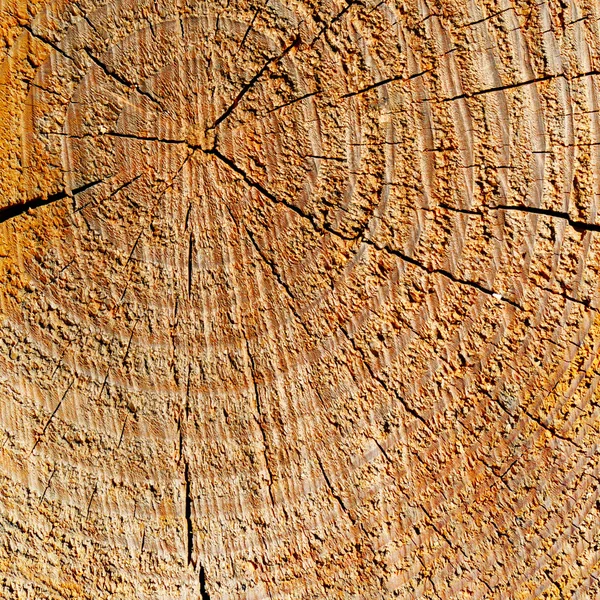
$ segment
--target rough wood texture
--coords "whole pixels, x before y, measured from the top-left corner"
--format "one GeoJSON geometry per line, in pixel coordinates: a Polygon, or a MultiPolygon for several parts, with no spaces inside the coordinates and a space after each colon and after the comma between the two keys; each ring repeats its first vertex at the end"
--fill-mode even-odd
{"type": "Polygon", "coordinates": [[[1,0],[0,5],[0,305],[2,332],[0,343],[0,595],[4,598],[224,599],[391,598],[600,598],[599,322],[600,225],[595,225],[600,181],[600,7],[596,0],[415,0],[380,2],[121,0],[1,0]]]}

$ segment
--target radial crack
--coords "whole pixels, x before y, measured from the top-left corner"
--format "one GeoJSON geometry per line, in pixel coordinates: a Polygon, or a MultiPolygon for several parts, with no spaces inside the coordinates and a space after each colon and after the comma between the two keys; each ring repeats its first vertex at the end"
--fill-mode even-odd
{"type": "Polygon", "coordinates": [[[269,446],[267,437],[263,423],[263,416],[258,387],[256,379],[256,368],[253,354],[251,353],[248,339],[244,331],[243,331],[246,348],[246,352],[248,357],[254,392],[256,406],[257,416],[255,419],[259,427],[263,443],[265,465],[269,476],[268,487],[269,498],[273,507],[275,504],[272,487],[273,485],[273,476],[268,455],[269,446]]]}
{"type": "Polygon", "coordinates": [[[23,25],[23,28],[28,31],[31,36],[49,46],[66,58],[74,63],[74,59],[54,42],[48,38],[39,34],[35,33],[30,25],[23,25]]]}
{"type": "Polygon", "coordinates": [[[244,85],[233,101],[223,113],[218,117],[214,123],[209,129],[215,129],[226,119],[227,119],[237,106],[242,99],[258,81],[269,67],[271,64],[279,62],[282,59],[295,47],[301,42],[298,35],[280,54],[267,60],[266,62],[252,78],[244,85]]]}
{"type": "Polygon", "coordinates": [[[516,308],[522,311],[522,307],[514,301],[499,294],[477,282],[462,279],[457,277],[449,271],[442,269],[429,267],[401,252],[388,246],[380,246],[368,239],[364,239],[363,242],[373,247],[377,250],[386,252],[401,259],[403,261],[419,268],[430,274],[438,274],[456,283],[476,289],[481,292],[491,296],[516,308]]]}
{"type": "Polygon", "coordinates": [[[285,291],[291,302],[289,303],[290,309],[298,322],[303,328],[307,335],[311,336],[304,321],[297,312],[294,305],[296,301],[296,299],[292,293],[288,285],[284,280],[276,267],[275,263],[266,256],[256,240],[253,233],[247,228],[244,228],[256,251],[264,262],[269,268],[274,278],[285,291]]]}
{"type": "Polygon", "coordinates": [[[335,490],[326,472],[319,455],[316,451],[315,455],[323,477],[330,494],[336,501],[340,507],[342,511],[347,517],[353,525],[356,525],[356,521],[346,506],[343,500],[339,494],[335,490]]]}
{"type": "Polygon", "coordinates": [[[340,327],[340,330],[344,335],[361,358],[362,361],[368,371],[371,378],[378,382],[385,391],[388,394],[392,393],[395,397],[402,405],[407,412],[422,423],[429,432],[433,434],[433,432],[426,420],[418,411],[411,407],[396,389],[390,390],[388,386],[382,378],[376,374],[367,360],[362,350],[356,344],[353,338],[348,333],[344,327],[340,327]]]}
{"type": "Polygon", "coordinates": [[[277,106],[267,110],[265,114],[269,114],[296,103],[303,100],[314,96],[322,93],[321,89],[314,92],[308,93],[277,106]]]}
{"type": "Polygon", "coordinates": [[[36,441],[30,453],[31,454],[45,435],[47,430],[61,406],[71,388],[74,385],[75,379],[72,379],[59,401],[46,423],[40,435],[36,441]]]}
{"type": "Polygon", "coordinates": [[[157,106],[166,114],[167,110],[158,99],[157,99],[150,93],[141,89],[138,85],[130,81],[100,60],[87,46],[84,50],[89,57],[104,73],[118,82],[125,87],[133,89],[141,95],[147,98],[157,106]]]}
{"type": "Polygon", "coordinates": [[[589,231],[598,232],[600,231],[600,224],[589,223],[572,219],[567,212],[553,210],[527,206],[517,205],[497,205],[489,208],[492,210],[496,210],[513,211],[534,214],[543,215],[564,220],[574,229],[579,232],[589,231]]]}
{"type": "Polygon", "coordinates": [[[189,472],[189,463],[184,458],[185,499],[185,514],[186,528],[187,550],[187,565],[193,564],[194,546],[194,533],[192,517],[192,509],[193,503],[191,495],[191,484],[189,472]]]}
{"type": "Polygon", "coordinates": [[[255,189],[272,202],[276,204],[282,204],[310,223],[313,229],[320,234],[327,232],[347,241],[355,240],[356,236],[346,236],[325,223],[323,226],[319,225],[314,216],[304,211],[297,206],[276,196],[259,183],[250,178],[245,171],[241,168],[232,160],[223,154],[216,148],[204,151],[205,153],[213,155],[218,158],[232,170],[240,176],[247,185],[255,189]]]}
{"type": "Polygon", "coordinates": [[[32,199],[20,204],[14,204],[0,209],[0,224],[16,217],[26,212],[31,209],[35,209],[43,206],[57,202],[64,199],[73,197],[84,192],[93,187],[103,182],[105,180],[96,180],[69,191],[64,190],[55,194],[50,195],[45,198],[40,197],[32,199]]]}
{"type": "Polygon", "coordinates": [[[390,77],[355,91],[344,94],[341,98],[348,98],[356,96],[367,92],[384,85],[395,82],[399,81],[403,82],[407,82],[414,79],[433,71],[433,68],[431,68],[409,76],[396,76],[390,77]]]}
{"type": "Polygon", "coordinates": [[[201,600],[210,600],[210,595],[207,590],[206,585],[206,572],[204,566],[200,564],[199,574],[200,594],[201,600]]]}

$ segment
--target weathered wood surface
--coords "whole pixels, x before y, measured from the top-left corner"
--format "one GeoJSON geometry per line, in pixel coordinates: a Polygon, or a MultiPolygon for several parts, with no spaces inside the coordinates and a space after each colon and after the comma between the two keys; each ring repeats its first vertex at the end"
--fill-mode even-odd
{"type": "Polygon", "coordinates": [[[600,598],[600,517],[598,304],[600,152],[600,6],[593,0],[518,2],[511,0],[415,0],[380,2],[121,0],[0,1],[0,305],[2,332],[0,343],[0,595],[4,598],[248,598],[600,598]]]}

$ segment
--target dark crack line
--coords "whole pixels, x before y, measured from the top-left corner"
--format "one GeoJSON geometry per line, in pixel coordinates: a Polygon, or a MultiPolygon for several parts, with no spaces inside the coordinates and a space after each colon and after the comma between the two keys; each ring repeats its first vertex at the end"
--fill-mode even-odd
{"type": "Polygon", "coordinates": [[[210,600],[210,595],[207,590],[206,583],[206,572],[205,568],[201,563],[199,571],[199,575],[200,593],[201,600],[210,600]]]}
{"type": "Polygon", "coordinates": [[[216,120],[212,126],[207,129],[216,129],[223,121],[229,117],[243,98],[258,81],[269,67],[271,64],[275,64],[281,60],[295,47],[301,42],[298,35],[291,44],[290,44],[277,56],[270,58],[259,70],[242,88],[231,104],[229,106],[216,120]]]}
{"type": "Polygon", "coordinates": [[[122,429],[120,435],[117,447],[118,450],[120,448],[122,443],[126,427],[128,420],[128,416],[130,415],[126,415],[124,421],[122,429]]]}
{"type": "Polygon", "coordinates": [[[93,501],[97,492],[97,488],[98,486],[97,481],[92,492],[87,508],[85,520],[86,522],[88,519],[90,514],[93,501]]]}
{"type": "Polygon", "coordinates": [[[69,192],[65,190],[48,196],[44,198],[39,197],[20,204],[11,205],[0,209],[0,224],[10,220],[28,211],[66,199],[74,197],[103,182],[105,180],[95,180],[69,192]]]}
{"type": "Polygon", "coordinates": [[[250,178],[245,171],[241,168],[232,160],[223,154],[216,148],[204,151],[207,154],[215,155],[218,158],[232,170],[239,175],[248,186],[257,190],[265,197],[275,204],[279,204],[283,205],[304,219],[310,222],[313,230],[321,234],[327,232],[347,241],[352,241],[357,238],[354,236],[347,236],[337,231],[327,224],[320,226],[313,215],[307,213],[297,206],[276,196],[259,183],[250,178]]]}
{"type": "Polygon", "coordinates": [[[539,289],[548,293],[554,296],[558,296],[564,300],[572,302],[594,312],[598,312],[598,308],[594,307],[587,301],[581,300],[570,295],[565,291],[560,292],[547,287],[535,286],[539,289]]]}
{"type": "Polygon", "coordinates": [[[268,110],[267,110],[265,114],[269,114],[306,99],[322,93],[322,90],[317,90],[317,91],[305,94],[302,96],[293,99],[283,104],[277,106],[268,110]]]}
{"type": "Polygon", "coordinates": [[[470,287],[495,298],[516,308],[522,311],[522,307],[518,303],[495,292],[476,282],[460,279],[450,272],[444,269],[434,268],[428,267],[417,260],[403,253],[388,246],[380,246],[371,240],[363,238],[363,242],[373,247],[377,250],[386,252],[401,259],[403,261],[417,267],[422,270],[430,274],[438,274],[458,284],[470,287]]]}
{"type": "Polygon", "coordinates": [[[382,445],[374,436],[370,435],[368,437],[375,443],[379,450],[381,454],[387,462],[388,464],[393,466],[394,462],[382,445]]]}
{"type": "Polygon", "coordinates": [[[356,521],[346,506],[343,500],[339,494],[335,490],[327,474],[320,458],[319,454],[315,450],[315,455],[321,472],[325,482],[330,494],[335,500],[343,512],[347,517],[353,525],[356,525],[356,521]]]}
{"type": "Polygon", "coordinates": [[[425,507],[424,505],[419,506],[423,511],[427,517],[433,530],[445,541],[452,550],[457,551],[457,550],[466,557],[467,556],[464,551],[460,546],[455,546],[452,542],[450,538],[440,529],[430,513],[425,507]]]}
{"type": "Polygon", "coordinates": [[[40,435],[36,441],[29,455],[31,455],[39,443],[45,435],[47,430],[52,422],[55,416],[60,408],[68,393],[71,389],[75,382],[75,379],[72,379],[56,406],[46,423],[40,435]]]}
{"type": "Polygon", "coordinates": [[[195,246],[193,232],[190,232],[189,237],[188,260],[188,298],[191,298],[192,294],[193,274],[193,262],[195,246]]]}
{"type": "Polygon", "coordinates": [[[357,346],[353,338],[349,334],[345,328],[340,326],[340,330],[360,357],[362,361],[369,373],[372,379],[378,382],[388,395],[394,394],[393,395],[402,405],[407,412],[422,423],[429,432],[433,435],[433,431],[423,416],[418,411],[411,407],[395,388],[391,390],[382,378],[375,373],[364,354],[361,348],[357,346]]]}
{"type": "Polygon", "coordinates": [[[272,507],[274,507],[275,503],[272,489],[273,483],[273,476],[268,455],[269,446],[267,436],[264,429],[263,418],[264,418],[261,405],[258,387],[256,379],[256,368],[253,355],[250,350],[249,342],[244,330],[243,332],[247,355],[248,357],[255,398],[257,416],[255,420],[260,430],[263,443],[265,465],[269,476],[268,487],[268,491],[272,507]]]}
{"type": "Polygon", "coordinates": [[[138,318],[134,324],[131,331],[125,353],[122,360],[122,364],[124,364],[128,356],[137,325],[138,325],[140,321],[138,318]]]}
{"type": "Polygon", "coordinates": [[[351,7],[360,2],[357,0],[346,0],[347,3],[345,7],[326,24],[320,30],[311,43],[310,46],[313,47],[315,43],[319,40],[321,36],[325,33],[338,21],[349,11],[351,7]]]}
{"type": "Polygon", "coordinates": [[[574,440],[558,432],[556,428],[552,425],[548,423],[544,422],[542,418],[534,415],[525,409],[521,409],[523,413],[543,429],[549,433],[554,437],[561,439],[570,443],[577,447],[580,447],[574,440]]]}
{"type": "Polygon", "coordinates": [[[42,504],[45,498],[46,494],[50,487],[53,478],[57,470],[57,469],[56,465],[55,465],[51,474],[44,489],[43,493],[38,504],[38,507],[42,504]]]}
{"type": "Polygon", "coordinates": [[[112,78],[127,88],[133,89],[141,95],[149,99],[153,103],[160,108],[162,112],[166,113],[168,112],[159,100],[158,100],[150,93],[141,89],[138,85],[130,81],[104,63],[97,57],[94,54],[87,46],[84,50],[89,57],[106,75],[112,78]]]}
{"type": "Polygon", "coordinates": [[[583,73],[578,73],[568,77],[566,73],[549,74],[523,81],[493,87],[481,90],[477,90],[473,92],[463,93],[453,97],[437,99],[423,99],[424,102],[435,100],[442,102],[450,102],[462,99],[467,99],[486,94],[491,93],[514,89],[525,86],[563,78],[567,81],[574,80],[589,76],[600,75],[600,71],[593,70],[583,73]]]}
{"type": "Polygon", "coordinates": [[[253,233],[246,227],[246,232],[252,243],[256,251],[264,262],[269,268],[274,278],[285,291],[290,301],[289,306],[292,313],[298,322],[303,328],[307,335],[310,337],[310,334],[304,321],[297,312],[294,306],[296,299],[292,293],[290,287],[284,280],[278,270],[274,262],[268,258],[260,247],[255,238],[253,233]]]}
{"type": "MultiPolygon", "coordinates": [[[[110,193],[106,200],[110,199],[114,197],[119,193],[128,187],[136,181],[141,178],[143,174],[140,174],[118,187],[110,193]]],[[[75,209],[72,213],[73,214],[80,212],[96,202],[99,199],[93,199],[79,207],[75,209]]]]}
{"type": "MultiPolygon", "coordinates": [[[[434,208],[442,208],[442,209],[457,213],[476,216],[483,216],[483,212],[478,210],[457,208],[458,207],[453,207],[445,203],[440,203],[434,208]]],[[[430,209],[422,208],[422,210],[433,212],[435,209],[430,209]]]]}
{"type": "Polygon", "coordinates": [[[238,48],[238,52],[243,48],[250,32],[253,28],[256,20],[259,14],[267,7],[269,0],[266,0],[264,6],[257,8],[245,32],[241,42],[238,48]]]}
{"type": "Polygon", "coordinates": [[[342,163],[346,163],[348,161],[344,158],[337,157],[333,157],[322,155],[304,155],[303,158],[309,158],[334,161],[342,163]]]}
{"type": "Polygon", "coordinates": [[[23,28],[28,31],[31,36],[49,46],[59,53],[64,57],[70,61],[75,62],[74,58],[62,49],[54,42],[48,38],[34,32],[30,25],[24,25],[23,28]]]}
{"type": "Polygon", "coordinates": [[[513,211],[541,215],[548,216],[564,220],[575,230],[579,232],[591,231],[594,232],[600,232],[600,224],[589,223],[572,219],[567,212],[558,211],[527,206],[513,205],[497,205],[489,208],[492,210],[496,210],[513,211]]]}
{"type": "Polygon", "coordinates": [[[185,499],[185,513],[186,529],[187,551],[187,564],[195,566],[193,559],[194,551],[194,531],[192,517],[192,511],[193,503],[191,495],[191,484],[189,472],[189,465],[186,458],[184,460],[185,499]]]}
{"type": "MultiPolygon", "coordinates": [[[[157,207],[156,204],[161,201],[164,196],[166,195],[167,191],[173,187],[177,178],[182,171],[184,167],[196,150],[195,148],[191,148],[191,150],[182,162],[182,163],[171,179],[171,180],[160,193],[156,199],[154,205],[151,209],[150,214],[150,223],[154,217],[154,211],[157,207]]],[[[126,268],[132,259],[134,253],[147,225],[142,227],[133,245],[125,265],[126,268]]],[[[126,287],[119,302],[123,300],[127,287],[126,287]]]]}
{"type": "Polygon", "coordinates": [[[142,556],[144,552],[146,536],[146,527],[144,526],[141,543],[140,546],[139,556],[138,561],[139,559],[139,563],[141,566],[142,556]]]}
{"type": "Polygon", "coordinates": [[[452,97],[439,99],[442,102],[451,102],[462,99],[466,99],[490,93],[499,92],[514,89],[525,86],[539,83],[552,80],[558,78],[565,78],[564,74],[551,74],[531,79],[525,81],[502,85],[489,88],[468,93],[463,93],[452,97]]]}
{"type": "Polygon", "coordinates": [[[407,82],[433,71],[433,68],[431,68],[409,76],[396,76],[385,79],[355,91],[347,93],[341,96],[344,99],[356,96],[367,92],[382,86],[395,82],[407,82]]]}
{"type": "Polygon", "coordinates": [[[185,140],[170,138],[162,138],[151,136],[147,137],[129,133],[113,132],[109,131],[104,133],[97,134],[91,133],[85,133],[81,135],[74,135],[61,132],[51,132],[52,135],[56,135],[78,140],[85,139],[96,139],[100,137],[111,137],[129,139],[140,141],[155,142],[170,144],[188,144],[185,140]]]}
{"type": "Polygon", "coordinates": [[[510,10],[514,10],[514,6],[510,6],[510,7],[497,11],[493,13],[486,17],[484,17],[475,21],[470,22],[460,26],[459,29],[468,28],[481,24],[498,16],[510,10]]]}

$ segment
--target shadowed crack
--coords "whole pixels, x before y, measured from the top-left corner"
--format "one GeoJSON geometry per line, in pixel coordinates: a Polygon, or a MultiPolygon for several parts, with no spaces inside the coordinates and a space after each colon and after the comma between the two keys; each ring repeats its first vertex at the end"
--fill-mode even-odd
{"type": "Polygon", "coordinates": [[[434,69],[428,69],[409,76],[396,76],[385,79],[358,90],[344,94],[341,98],[348,98],[365,93],[381,86],[398,81],[405,82],[409,81],[422,76],[432,71],[434,69]]]}
{"type": "Polygon", "coordinates": [[[492,87],[471,92],[466,92],[452,97],[436,99],[432,98],[424,99],[425,102],[431,101],[450,102],[462,99],[467,99],[491,93],[514,89],[525,86],[540,83],[557,79],[563,79],[567,81],[575,80],[585,77],[600,75],[600,70],[593,70],[576,74],[569,76],[565,73],[547,74],[539,77],[535,77],[521,82],[516,82],[492,87]]]}
{"type": "Polygon", "coordinates": [[[409,405],[402,395],[394,388],[390,389],[383,378],[381,377],[374,371],[361,348],[356,343],[353,337],[349,335],[348,331],[344,327],[340,327],[339,329],[350,343],[355,351],[360,356],[363,363],[369,374],[373,380],[378,382],[385,392],[389,395],[393,394],[393,395],[402,405],[407,412],[422,423],[429,432],[433,434],[432,430],[425,418],[415,409],[409,405]]]}
{"type": "Polygon", "coordinates": [[[207,590],[206,585],[206,572],[204,566],[200,565],[199,573],[200,593],[201,600],[210,600],[210,595],[207,590]]]}
{"type": "Polygon", "coordinates": [[[352,6],[360,2],[357,0],[346,0],[347,3],[345,7],[332,18],[328,23],[324,25],[318,33],[310,44],[311,48],[321,37],[325,33],[338,21],[349,11],[352,6]]]}
{"type": "Polygon", "coordinates": [[[56,465],[55,465],[49,478],[41,496],[40,500],[38,504],[38,507],[42,504],[45,498],[47,492],[50,487],[52,481],[57,469],[56,465]]]}
{"type": "Polygon", "coordinates": [[[189,466],[187,460],[184,463],[185,493],[185,515],[186,527],[187,549],[187,564],[189,565],[193,563],[194,544],[194,535],[192,517],[191,483],[189,473],[189,466]]]}
{"type": "Polygon", "coordinates": [[[97,482],[96,482],[88,503],[85,520],[87,521],[87,518],[88,520],[90,514],[93,501],[97,492],[98,485],[97,482]]]}
{"type": "Polygon", "coordinates": [[[299,97],[293,99],[283,104],[279,105],[267,110],[265,114],[269,114],[296,103],[303,100],[314,96],[323,92],[321,90],[317,90],[317,91],[305,94],[299,97]]]}
{"type": "Polygon", "coordinates": [[[269,67],[270,65],[278,62],[286,56],[293,48],[298,46],[300,42],[299,36],[296,36],[292,43],[287,46],[278,56],[273,57],[266,61],[264,65],[259,70],[242,88],[231,104],[227,108],[216,120],[212,126],[207,129],[216,129],[225,119],[227,119],[237,106],[242,99],[258,81],[269,67]]]}
{"type": "Polygon", "coordinates": [[[325,470],[321,460],[319,454],[315,452],[316,459],[327,487],[331,495],[336,501],[340,507],[342,511],[347,517],[354,526],[356,521],[346,506],[343,500],[339,494],[335,490],[325,470]]]}
{"type": "Polygon", "coordinates": [[[274,262],[268,258],[257,242],[253,233],[246,227],[246,232],[256,251],[263,261],[269,268],[274,278],[285,291],[290,301],[289,306],[298,323],[302,326],[307,335],[310,337],[310,334],[304,321],[298,313],[295,307],[296,300],[289,286],[283,278],[274,262]]]}
{"type": "Polygon", "coordinates": [[[351,236],[345,235],[326,224],[320,225],[312,214],[306,212],[296,205],[279,198],[259,183],[250,178],[245,171],[232,160],[222,153],[216,147],[209,150],[202,150],[207,154],[215,156],[241,177],[246,184],[260,192],[265,197],[276,204],[282,204],[294,212],[305,220],[309,221],[313,229],[319,233],[323,233],[327,232],[340,238],[349,241],[357,240],[357,236],[351,236]]]}
{"type": "Polygon", "coordinates": [[[401,252],[388,246],[380,246],[368,238],[362,241],[380,251],[386,252],[401,259],[401,260],[419,268],[430,274],[438,274],[458,284],[470,287],[491,296],[516,308],[522,310],[521,306],[514,301],[492,290],[487,288],[479,283],[459,278],[447,270],[443,269],[429,267],[401,252]]]}
{"type": "MultiPolygon", "coordinates": [[[[142,174],[139,174],[132,179],[124,183],[111,192],[107,199],[112,198],[125,189],[131,185],[136,181],[142,177],[142,174]]],[[[94,198],[94,199],[87,202],[74,210],[72,214],[75,214],[82,211],[89,206],[98,200],[94,198]]]]}
{"type": "Polygon", "coordinates": [[[69,198],[71,198],[103,182],[103,180],[95,180],[69,192],[65,190],[48,196],[45,198],[35,198],[20,204],[11,205],[0,209],[0,224],[10,220],[28,211],[69,198]]]}
{"type": "Polygon", "coordinates": [[[49,46],[64,57],[69,60],[74,62],[74,59],[54,42],[48,38],[37,33],[35,33],[30,25],[24,25],[23,28],[28,31],[31,36],[49,46]]]}
{"type": "Polygon", "coordinates": [[[164,112],[168,112],[159,100],[150,93],[141,89],[138,85],[130,81],[100,60],[87,46],[84,50],[89,57],[104,73],[118,82],[125,87],[134,89],[139,94],[147,98],[156,105],[164,112]]]}
{"type": "Polygon", "coordinates": [[[70,139],[74,139],[78,140],[85,139],[96,139],[100,137],[111,137],[129,139],[141,141],[156,142],[168,144],[187,144],[187,140],[172,138],[164,138],[152,136],[143,136],[127,133],[108,131],[99,134],[93,133],[85,133],[81,135],[74,135],[61,132],[52,132],[51,135],[56,135],[70,139]]]}
{"type": "Polygon", "coordinates": [[[565,220],[574,229],[579,232],[591,231],[596,232],[600,232],[600,224],[591,223],[575,220],[570,217],[569,213],[565,212],[526,206],[516,205],[498,205],[489,208],[492,210],[496,210],[513,211],[541,215],[548,216],[565,220]]]}

